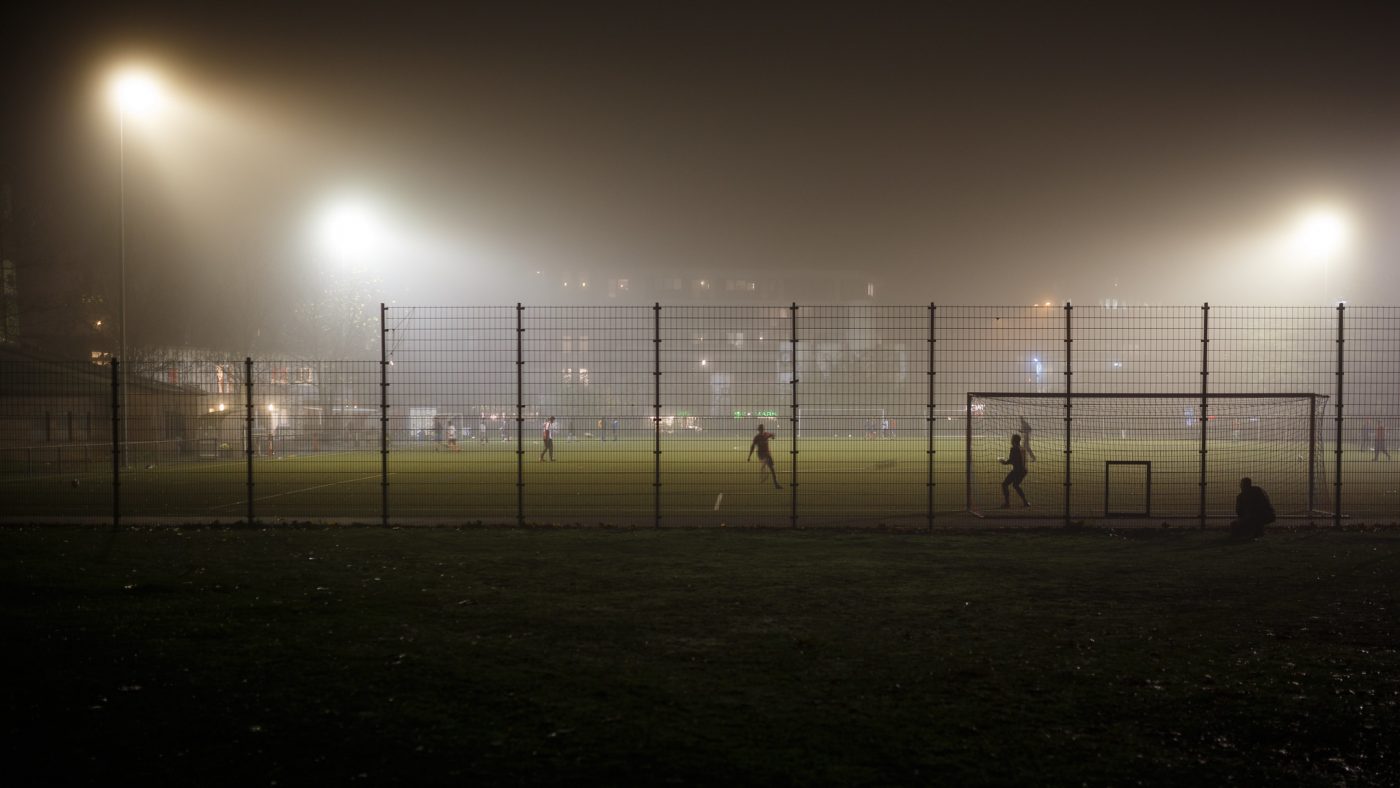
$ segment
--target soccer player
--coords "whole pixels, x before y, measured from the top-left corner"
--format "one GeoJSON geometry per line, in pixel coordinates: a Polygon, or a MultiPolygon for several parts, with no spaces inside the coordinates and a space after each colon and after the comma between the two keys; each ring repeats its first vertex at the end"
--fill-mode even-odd
{"type": "Polygon", "coordinates": [[[1374,438],[1373,461],[1377,461],[1380,455],[1384,453],[1388,461],[1392,460],[1386,444],[1386,430],[1384,425],[1378,418],[1375,422],[1374,438]]]}
{"type": "Polygon", "coordinates": [[[1004,502],[1001,508],[1010,508],[1009,489],[1013,487],[1023,502],[1023,507],[1029,507],[1030,505],[1021,487],[1021,482],[1027,475],[1025,454],[1021,445],[1022,437],[1018,432],[1012,435],[1011,447],[1007,458],[998,459],[1001,465],[1010,465],[1012,469],[1003,480],[1002,485],[1004,502]]]}
{"type": "Polygon", "coordinates": [[[479,423],[479,433],[480,442],[484,444],[489,442],[487,427],[486,415],[482,413],[479,423]]]}
{"type": "Polygon", "coordinates": [[[771,474],[775,489],[781,489],[781,485],[777,481],[773,461],[769,447],[769,440],[776,435],[764,431],[764,425],[760,423],[757,432],[752,441],[746,462],[751,460],[756,449],[757,450],[761,465],[760,474],[760,482],[766,473],[771,474]]]}
{"type": "Polygon", "coordinates": [[[1265,491],[1254,485],[1249,477],[1245,477],[1240,480],[1241,492],[1237,495],[1236,504],[1237,519],[1231,523],[1232,536],[1249,539],[1257,538],[1263,535],[1264,526],[1275,521],[1275,512],[1265,491]]]}
{"type": "Polygon", "coordinates": [[[539,460],[541,462],[545,461],[545,455],[548,454],[550,462],[554,462],[553,443],[553,438],[555,417],[551,415],[544,424],[542,430],[542,436],[544,445],[539,460]]]}
{"type": "Polygon", "coordinates": [[[457,440],[457,428],[454,422],[449,420],[446,431],[447,439],[447,445],[450,451],[460,451],[457,440]]]}

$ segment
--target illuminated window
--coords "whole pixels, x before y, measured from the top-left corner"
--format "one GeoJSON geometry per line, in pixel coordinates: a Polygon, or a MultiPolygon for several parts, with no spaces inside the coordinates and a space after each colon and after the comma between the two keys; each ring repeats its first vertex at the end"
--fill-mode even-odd
{"type": "Polygon", "coordinates": [[[866,295],[869,297],[873,297],[875,293],[875,287],[873,283],[867,283],[866,288],[866,295]]]}

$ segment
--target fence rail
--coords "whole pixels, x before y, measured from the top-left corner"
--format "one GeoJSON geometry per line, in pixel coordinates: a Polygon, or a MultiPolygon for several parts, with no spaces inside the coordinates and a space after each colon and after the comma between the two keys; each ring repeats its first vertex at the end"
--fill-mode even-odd
{"type": "Polygon", "coordinates": [[[1230,517],[1238,478],[1247,474],[1274,496],[1281,513],[1321,521],[1393,519],[1400,506],[1400,466],[1390,461],[1385,431],[1400,418],[1400,307],[1327,307],[825,306],[731,306],[561,307],[380,307],[382,338],[376,359],[329,361],[218,358],[130,363],[125,372],[10,353],[0,357],[0,472],[9,520],[110,518],[114,520],[571,523],[667,526],[883,526],[907,528],[994,521],[1000,515],[1002,459],[1013,432],[1039,452],[1024,483],[1030,504],[1006,515],[1065,521],[1132,515],[1200,520],[1230,517]],[[760,423],[769,435],[766,453],[753,443],[760,423]]]}

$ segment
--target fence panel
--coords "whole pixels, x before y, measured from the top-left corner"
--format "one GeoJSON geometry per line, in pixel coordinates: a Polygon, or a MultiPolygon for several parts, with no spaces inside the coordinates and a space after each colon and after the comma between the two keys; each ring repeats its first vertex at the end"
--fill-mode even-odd
{"type": "Polygon", "coordinates": [[[112,384],[111,368],[80,362],[57,362],[8,352],[0,358],[0,479],[6,518],[111,517],[113,511],[112,384]]]}
{"type": "Polygon", "coordinates": [[[380,507],[380,457],[379,364],[371,361],[326,361],[316,362],[256,360],[253,366],[252,406],[253,504],[257,520],[334,520],[356,522],[378,522],[380,507]]]}
{"type": "MultiPolygon", "coordinates": [[[[1192,516],[1199,508],[1200,453],[1199,417],[1202,362],[1202,307],[1135,307],[1075,307],[1073,317],[1074,365],[1074,394],[1111,394],[1115,397],[1076,400],[1073,439],[1074,458],[1071,512],[1074,517],[1103,516],[1112,503],[1112,495],[1133,495],[1146,488],[1146,479],[1119,485],[1109,472],[1126,472],[1129,467],[1107,464],[1150,462],[1151,506],[1122,505],[1114,511],[1152,511],[1154,515],[1192,516]],[[1125,394],[1175,394],[1170,398],[1129,398],[1125,394]]],[[[1149,466],[1135,466],[1145,475],[1149,466]]]]}
{"type": "MultiPolygon", "coordinates": [[[[938,307],[935,328],[937,336],[936,443],[939,447],[936,472],[941,478],[956,480],[952,485],[940,484],[937,490],[938,509],[966,510],[975,495],[1000,501],[1000,483],[1008,470],[997,461],[1007,456],[1012,434],[1003,429],[992,430],[976,410],[966,419],[969,391],[1060,393],[1065,392],[1066,348],[1066,315],[1064,305],[1047,304],[1036,306],[969,307],[938,307]]],[[[1022,485],[1032,505],[1009,512],[1018,517],[1060,517],[1063,513],[1065,474],[1065,433],[1064,410],[1027,415],[1028,475],[1022,485]]]]}
{"type": "MultiPolygon", "coordinates": [[[[1333,465],[1322,460],[1334,447],[1337,311],[1328,307],[1266,307],[1212,306],[1210,312],[1209,384],[1211,393],[1307,393],[1319,395],[1315,428],[1313,491],[1314,509],[1331,511],[1333,465]]],[[[1300,462],[1305,470],[1309,453],[1272,440],[1267,425],[1280,414],[1241,406],[1230,409],[1212,402],[1214,417],[1208,422],[1207,486],[1207,516],[1232,517],[1240,477],[1247,476],[1267,491],[1280,513],[1307,514],[1306,473],[1299,473],[1300,462]]]]}
{"type": "Polygon", "coordinates": [[[516,518],[516,308],[509,307],[388,308],[385,323],[386,358],[393,364],[387,369],[392,442],[389,457],[389,508],[391,520],[398,522],[425,518],[512,524],[516,518]]]}
{"type": "Polygon", "coordinates": [[[121,475],[123,516],[179,519],[183,521],[237,521],[246,515],[246,484],[244,362],[220,358],[201,363],[188,357],[179,361],[154,359],[133,363],[126,376],[125,409],[126,419],[121,431],[130,448],[121,475]]]}
{"type": "Polygon", "coordinates": [[[929,307],[801,306],[798,312],[798,344],[800,471],[799,522],[807,526],[825,524],[923,526],[927,523],[928,405],[929,307]]]}
{"type": "Polygon", "coordinates": [[[793,368],[792,311],[789,307],[683,307],[663,307],[661,314],[661,462],[663,525],[789,525],[792,502],[792,372],[793,368]],[[769,444],[778,479],[763,475],[757,452],[749,459],[749,450],[759,425],[774,435],[769,444]]]}
{"type": "MultiPolygon", "coordinates": [[[[1391,458],[1395,442],[1394,429],[1400,425],[1400,307],[1348,307],[1345,312],[1344,408],[1342,509],[1350,518],[1393,522],[1400,518],[1400,463],[1391,458]]],[[[1329,454],[1326,462],[1333,463],[1335,459],[1329,454]]],[[[1334,432],[1329,422],[1328,433],[1334,432]]]]}
{"type": "Polygon", "coordinates": [[[654,345],[654,311],[645,307],[526,307],[524,312],[525,514],[526,522],[637,525],[653,523],[654,452],[648,437],[654,345]],[[552,451],[545,450],[543,434],[551,416],[552,451]]]}

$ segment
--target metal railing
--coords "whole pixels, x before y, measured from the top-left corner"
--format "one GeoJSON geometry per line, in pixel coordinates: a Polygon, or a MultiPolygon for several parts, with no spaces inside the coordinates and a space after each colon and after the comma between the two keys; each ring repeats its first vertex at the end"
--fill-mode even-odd
{"type": "Polygon", "coordinates": [[[987,522],[1000,513],[970,503],[969,484],[994,501],[1000,494],[996,451],[982,455],[968,437],[975,428],[997,447],[1010,433],[972,409],[970,393],[995,392],[1054,404],[1054,428],[1043,411],[1035,417],[1041,461],[1029,478],[1034,506],[1013,515],[1069,522],[1132,511],[1202,520],[1229,517],[1237,473],[1292,501],[1298,475],[1279,440],[1238,441],[1226,422],[1280,419],[1261,403],[1298,395],[1310,404],[1290,411],[1289,446],[1304,446],[1308,506],[1294,514],[1338,524],[1349,518],[1390,519],[1400,508],[1400,465],[1389,463],[1384,431],[1400,419],[1400,308],[1376,307],[809,306],[536,307],[381,307],[382,343],[374,360],[182,359],[180,369],[152,362],[119,369],[6,355],[0,390],[0,477],[12,519],[173,519],[184,521],[488,522],[700,526],[740,525],[933,527],[937,523],[987,522]],[[1078,445],[1116,419],[1140,429],[1121,428],[1121,442],[1092,470],[1078,445]],[[772,474],[747,456],[759,423],[770,433],[772,474]],[[1139,468],[1158,479],[1141,503],[1139,468]],[[1075,479],[1102,479],[1104,486],[1072,491],[1075,479]],[[1144,402],[1169,402],[1173,412],[1142,411],[1144,402]],[[545,445],[544,424],[551,415],[552,455],[545,445]],[[1169,481],[1200,486],[1187,496],[1169,481]]]}

